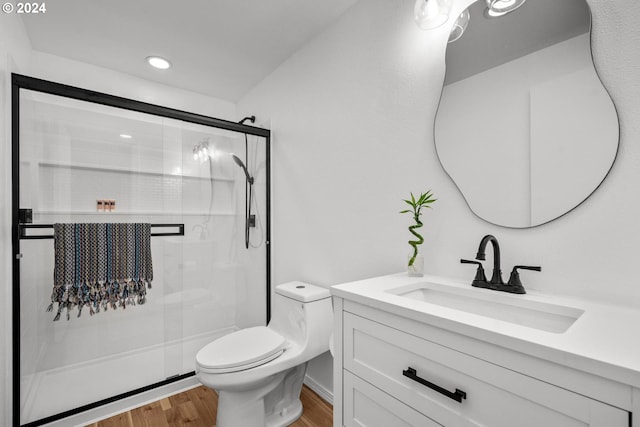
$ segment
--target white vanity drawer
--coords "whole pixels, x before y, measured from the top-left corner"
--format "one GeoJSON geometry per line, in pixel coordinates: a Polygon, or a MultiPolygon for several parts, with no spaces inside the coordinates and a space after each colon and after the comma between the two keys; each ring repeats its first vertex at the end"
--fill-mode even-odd
{"type": "Polygon", "coordinates": [[[344,368],[423,414],[443,425],[452,427],[471,426],[509,427],[544,426],[562,427],[585,426],[608,427],[629,427],[629,413],[620,409],[515,372],[367,319],[344,311],[343,322],[344,368]],[[466,398],[461,397],[459,402],[402,374],[412,367],[418,376],[442,388],[442,392],[453,394],[457,388],[466,394],[466,398]]]}
{"type": "Polygon", "coordinates": [[[425,427],[440,427],[441,425],[390,396],[363,380],[345,371],[344,376],[344,427],[412,427],[416,426],[425,427]]]}

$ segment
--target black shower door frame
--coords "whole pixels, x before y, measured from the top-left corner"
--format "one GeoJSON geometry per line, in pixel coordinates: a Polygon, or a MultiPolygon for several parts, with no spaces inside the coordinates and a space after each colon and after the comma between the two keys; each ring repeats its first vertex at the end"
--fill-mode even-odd
{"type": "MultiPolygon", "coordinates": [[[[20,117],[20,90],[23,89],[124,109],[221,129],[264,138],[266,155],[266,224],[265,231],[266,267],[266,315],[265,324],[269,323],[270,315],[271,265],[270,234],[271,191],[270,130],[242,124],[212,117],[125,98],[13,73],[12,78],[12,98],[11,102],[12,114],[12,279],[12,387],[13,394],[12,407],[12,426],[20,427],[20,344],[20,262],[21,256],[20,245],[21,233],[19,207],[20,117]]],[[[194,371],[150,385],[32,422],[26,424],[21,427],[34,427],[55,421],[180,380],[195,375],[194,371]]]]}

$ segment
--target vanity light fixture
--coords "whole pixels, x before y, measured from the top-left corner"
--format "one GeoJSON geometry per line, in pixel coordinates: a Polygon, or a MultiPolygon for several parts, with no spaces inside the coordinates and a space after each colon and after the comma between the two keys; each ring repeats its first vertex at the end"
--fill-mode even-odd
{"type": "Polygon", "coordinates": [[[422,29],[432,29],[443,25],[448,19],[452,4],[452,0],[417,0],[414,7],[414,16],[416,24],[422,29]]]}
{"type": "Polygon", "coordinates": [[[462,36],[468,25],[470,20],[470,14],[468,9],[465,9],[458,17],[454,24],[449,36],[448,43],[451,43],[457,40],[462,36]]]}
{"type": "Polygon", "coordinates": [[[146,59],[147,63],[155,68],[165,70],[171,67],[172,65],[170,61],[164,58],[157,56],[147,56],[146,59]]]}
{"type": "Polygon", "coordinates": [[[486,0],[487,7],[485,11],[485,16],[490,18],[502,16],[515,10],[524,4],[526,0],[486,0]]]}

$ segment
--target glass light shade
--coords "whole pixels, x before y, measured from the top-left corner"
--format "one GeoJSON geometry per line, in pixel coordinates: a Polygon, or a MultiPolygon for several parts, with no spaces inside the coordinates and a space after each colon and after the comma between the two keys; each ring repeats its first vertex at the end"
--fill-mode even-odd
{"type": "Polygon", "coordinates": [[[431,29],[443,25],[448,19],[451,8],[452,2],[451,0],[417,0],[414,9],[414,17],[417,25],[422,29],[431,29]]]}
{"type": "Polygon", "coordinates": [[[453,42],[457,40],[462,36],[468,25],[470,20],[470,14],[468,9],[465,9],[459,16],[455,22],[449,36],[448,43],[453,42]]]}
{"type": "Polygon", "coordinates": [[[506,14],[515,10],[524,4],[526,0],[486,0],[487,8],[485,15],[489,17],[498,17],[506,14]]]}

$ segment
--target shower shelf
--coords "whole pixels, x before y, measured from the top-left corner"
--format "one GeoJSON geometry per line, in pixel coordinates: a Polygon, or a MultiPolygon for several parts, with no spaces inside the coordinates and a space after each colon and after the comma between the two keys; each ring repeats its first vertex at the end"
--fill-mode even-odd
{"type": "MultiPolygon", "coordinates": [[[[114,166],[94,165],[52,161],[36,160],[26,161],[24,160],[20,163],[34,163],[41,167],[74,169],[96,171],[146,175],[182,178],[209,181],[209,177],[191,174],[181,174],[168,173],[157,171],[140,169],[136,169],[114,166]]],[[[236,179],[232,177],[222,176],[215,176],[212,178],[216,181],[236,182],[236,179]]]]}

